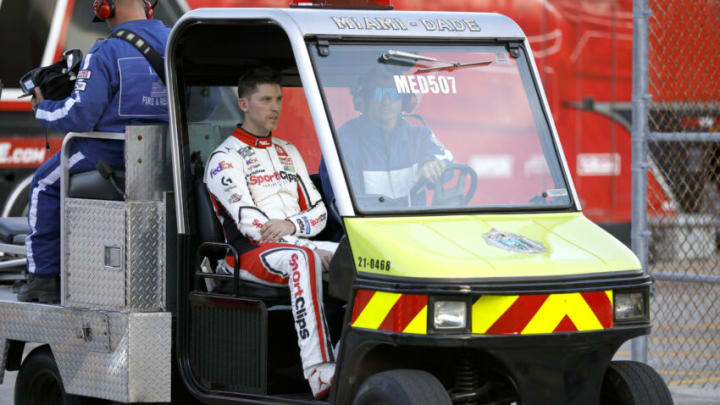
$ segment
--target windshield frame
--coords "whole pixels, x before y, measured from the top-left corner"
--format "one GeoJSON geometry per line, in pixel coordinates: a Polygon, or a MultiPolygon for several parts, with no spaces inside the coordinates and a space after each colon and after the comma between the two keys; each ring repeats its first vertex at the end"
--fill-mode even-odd
{"type": "Polygon", "coordinates": [[[340,38],[310,37],[305,41],[325,112],[333,138],[336,153],[341,164],[343,178],[356,216],[420,216],[428,214],[455,214],[511,212],[515,213],[554,212],[574,212],[581,211],[576,203],[574,185],[569,177],[569,172],[565,161],[562,157],[562,149],[558,147],[559,140],[544,99],[545,94],[537,81],[534,66],[525,47],[525,42],[520,38],[510,38],[501,40],[473,39],[448,41],[431,38],[406,39],[390,38],[340,38]],[[512,204],[454,207],[456,208],[441,207],[435,208],[428,206],[411,209],[367,210],[360,205],[347,169],[347,164],[340,149],[340,143],[336,128],[318,67],[318,59],[324,52],[320,47],[331,47],[335,45],[363,45],[388,47],[388,49],[410,45],[445,46],[507,46],[511,44],[519,50],[519,56],[515,59],[523,61],[517,65],[522,81],[530,80],[535,97],[534,103],[538,104],[543,122],[536,122],[536,125],[546,125],[548,137],[538,136],[544,154],[547,147],[552,146],[552,152],[562,179],[568,190],[568,203],[551,205],[512,204]]]}

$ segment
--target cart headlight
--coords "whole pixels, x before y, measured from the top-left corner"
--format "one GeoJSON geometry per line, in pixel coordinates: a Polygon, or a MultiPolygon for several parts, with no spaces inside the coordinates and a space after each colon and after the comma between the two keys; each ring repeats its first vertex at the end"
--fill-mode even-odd
{"type": "Polygon", "coordinates": [[[614,316],[616,321],[631,321],[648,319],[648,308],[646,300],[646,294],[642,291],[623,292],[615,291],[614,298],[614,316]]]}
{"type": "Polygon", "coordinates": [[[452,329],[463,329],[466,327],[467,311],[467,303],[464,301],[435,301],[434,304],[433,320],[435,329],[443,330],[452,329]]]}

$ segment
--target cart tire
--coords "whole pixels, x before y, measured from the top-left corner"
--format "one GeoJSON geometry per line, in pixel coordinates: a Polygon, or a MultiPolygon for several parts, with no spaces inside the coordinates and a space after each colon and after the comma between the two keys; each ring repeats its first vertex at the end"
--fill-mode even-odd
{"type": "Polygon", "coordinates": [[[356,394],[353,405],[451,405],[451,400],[446,390],[437,378],[425,371],[409,369],[398,369],[382,372],[374,375],[365,380],[356,394]]]}
{"type": "Polygon", "coordinates": [[[15,385],[14,405],[83,405],[104,403],[104,401],[89,399],[67,394],[64,389],[60,374],[49,346],[43,345],[32,350],[23,361],[18,373],[15,385]]]}
{"type": "Polygon", "coordinates": [[[660,375],[651,367],[642,363],[631,361],[612,361],[605,374],[601,394],[601,405],[632,405],[649,404],[656,405],[673,405],[673,399],[667,386],[660,375]]]}

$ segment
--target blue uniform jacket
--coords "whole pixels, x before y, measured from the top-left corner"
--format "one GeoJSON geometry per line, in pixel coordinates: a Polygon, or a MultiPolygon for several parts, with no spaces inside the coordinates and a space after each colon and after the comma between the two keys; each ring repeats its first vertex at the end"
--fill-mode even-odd
{"type": "MultiPolygon", "coordinates": [[[[129,43],[116,38],[97,41],[82,61],[75,88],[70,97],[63,100],[45,100],[38,104],[35,118],[48,128],[66,132],[87,132],[92,131],[115,132],[124,132],[127,125],[138,124],[163,123],[168,121],[168,101],[166,89],[159,77],[139,51],[129,43]]],[[[113,32],[122,28],[135,32],[146,40],[160,55],[164,55],[170,29],[159,20],[136,20],[126,22],[115,27],[113,32]]],[[[122,155],[123,143],[92,140],[78,140],[75,146],[89,158],[98,158],[108,155],[122,155]]]]}

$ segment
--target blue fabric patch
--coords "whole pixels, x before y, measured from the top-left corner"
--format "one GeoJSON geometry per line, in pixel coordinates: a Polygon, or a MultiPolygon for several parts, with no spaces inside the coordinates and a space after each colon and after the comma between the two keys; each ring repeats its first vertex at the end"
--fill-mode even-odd
{"type": "Polygon", "coordinates": [[[305,233],[309,235],[311,232],[311,228],[310,223],[307,217],[303,216],[302,219],[306,225],[305,229],[305,233]]]}
{"type": "Polygon", "coordinates": [[[119,116],[140,117],[151,117],[168,116],[168,101],[167,92],[162,82],[144,57],[129,57],[118,59],[118,64],[120,76],[120,92],[118,112],[119,116]],[[149,73],[154,80],[147,80],[149,73]]]}

